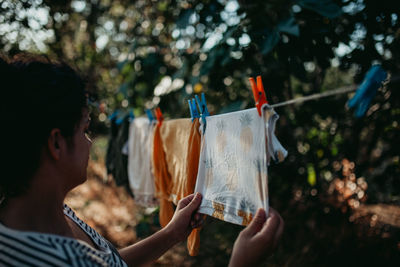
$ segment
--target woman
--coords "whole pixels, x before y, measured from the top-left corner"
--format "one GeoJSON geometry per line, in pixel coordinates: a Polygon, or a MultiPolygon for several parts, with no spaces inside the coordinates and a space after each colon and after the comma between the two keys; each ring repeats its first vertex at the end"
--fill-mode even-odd
{"type": "MultiPolygon", "coordinates": [[[[40,266],[121,266],[150,264],[170,248],[187,237],[193,229],[201,225],[201,217],[196,211],[201,202],[201,194],[190,195],[180,201],[171,222],[164,228],[146,239],[118,251],[94,230],[78,218],[70,208],[63,203],[68,192],[85,181],[91,141],[87,134],[90,120],[88,110],[84,82],[74,70],[65,63],[52,61],[46,57],[20,54],[12,59],[0,58],[1,91],[2,95],[1,114],[1,122],[3,135],[0,188],[0,265],[13,266],[29,265],[40,266]]],[[[264,210],[259,210],[250,225],[241,232],[235,243],[230,263],[233,266],[244,266],[254,263],[272,252],[283,231],[283,222],[278,213],[272,210],[267,220],[264,210]]]]}

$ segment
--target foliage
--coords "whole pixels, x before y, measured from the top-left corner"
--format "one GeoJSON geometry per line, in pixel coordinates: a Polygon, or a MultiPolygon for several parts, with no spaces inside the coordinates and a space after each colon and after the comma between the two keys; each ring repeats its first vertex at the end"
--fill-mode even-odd
{"type": "MultiPolygon", "coordinates": [[[[98,117],[102,122],[113,110],[133,108],[137,116],[143,113],[144,108],[161,107],[165,115],[174,118],[189,116],[187,100],[196,93],[205,92],[209,111],[214,114],[252,107],[253,103],[247,80],[249,76],[262,75],[268,100],[273,104],[300,96],[329,90],[342,86],[360,82],[371,64],[379,63],[396,78],[400,72],[400,2],[385,0],[252,0],[229,1],[225,0],[210,0],[110,1],[106,0],[76,1],[8,1],[0,3],[0,45],[5,52],[12,54],[19,50],[41,51],[68,60],[87,74],[93,92],[97,92],[100,106],[98,117]],[[33,16],[35,10],[42,10],[43,16],[33,16]]],[[[272,206],[298,214],[307,207],[305,214],[318,221],[324,214],[311,209],[327,210],[336,216],[337,212],[332,206],[333,191],[329,189],[335,181],[348,179],[342,175],[342,161],[347,158],[354,163],[354,175],[365,180],[368,185],[366,203],[400,203],[400,158],[395,144],[399,137],[399,120],[400,115],[398,82],[394,80],[380,90],[365,118],[355,119],[345,105],[348,96],[344,95],[276,109],[280,116],[277,127],[278,137],[290,153],[285,163],[271,166],[270,194],[272,206]]],[[[344,202],[351,211],[355,202],[345,198],[344,202]]]]}

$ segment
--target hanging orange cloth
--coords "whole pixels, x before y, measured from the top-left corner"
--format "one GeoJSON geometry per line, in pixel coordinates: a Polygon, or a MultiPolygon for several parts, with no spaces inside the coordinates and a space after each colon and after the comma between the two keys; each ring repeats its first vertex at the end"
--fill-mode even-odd
{"type": "MultiPolygon", "coordinates": [[[[169,193],[168,197],[165,195],[163,199],[167,199],[177,204],[179,200],[193,193],[195,188],[200,152],[201,136],[199,130],[199,122],[196,118],[192,123],[191,119],[178,119],[174,120],[164,121],[158,131],[156,127],[154,146],[154,153],[160,148],[155,146],[162,146],[163,153],[157,152],[164,156],[154,156],[154,163],[158,160],[165,160],[166,164],[159,162],[155,164],[163,167],[157,169],[163,169],[160,173],[160,177],[155,178],[163,181],[156,181],[156,188],[167,188],[162,192],[169,193]],[[164,170],[166,165],[167,170],[164,170]]],[[[199,246],[199,229],[194,229],[188,238],[187,243],[189,253],[192,257],[198,254],[199,246]]],[[[167,203],[163,203],[163,206],[160,206],[160,222],[166,220],[166,214],[169,214],[170,207],[172,207],[172,202],[168,208],[167,203]],[[161,210],[166,209],[167,211],[161,210]]],[[[169,219],[172,218],[173,213],[169,219]]]]}
{"type": "Polygon", "coordinates": [[[159,220],[162,227],[165,227],[171,219],[174,213],[174,209],[169,200],[170,196],[171,188],[171,179],[166,163],[165,157],[165,153],[162,146],[162,142],[160,134],[160,124],[157,124],[154,129],[153,152],[153,171],[155,182],[156,195],[160,200],[160,205],[159,220]]]}

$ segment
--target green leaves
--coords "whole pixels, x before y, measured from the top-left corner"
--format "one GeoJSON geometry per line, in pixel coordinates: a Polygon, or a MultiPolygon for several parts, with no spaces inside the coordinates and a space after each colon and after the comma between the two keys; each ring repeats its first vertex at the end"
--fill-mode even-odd
{"type": "Polygon", "coordinates": [[[263,41],[261,47],[261,53],[264,54],[268,54],[278,43],[280,39],[279,31],[276,29],[275,29],[271,31],[266,29],[263,35],[263,41]]]}
{"type": "Polygon", "coordinates": [[[303,7],[314,11],[323,16],[331,19],[340,16],[342,13],[342,9],[336,4],[331,0],[297,0],[297,3],[303,7]]]}
{"type": "Polygon", "coordinates": [[[307,182],[308,182],[310,186],[315,186],[317,182],[317,179],[315,170],[312,164],[308,164],[307,169],[308,176],[307,178],[307,182]]]}
{"type": "Polygon", "coordinates": [[[190,18],[194,13],[195,15],[195,10],[191,9],[185,9],[187,10],[183,10],[179,16],[179,17],[176,22],[176,27],[179,28],[186,28],[190,23],[190,18]]]}
{"type": "Polygon", "coordinates": [[[299,25],[298,24],[293,15],[282,21],[278,24],[277,28],[279,32],[285,32],[295,36],[299,37],[300,33],[299,25]]]}

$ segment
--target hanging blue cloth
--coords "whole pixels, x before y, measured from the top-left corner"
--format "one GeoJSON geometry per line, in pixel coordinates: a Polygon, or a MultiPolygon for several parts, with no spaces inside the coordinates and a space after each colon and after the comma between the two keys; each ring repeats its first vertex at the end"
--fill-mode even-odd
{"type": "Polygon", "coordinates": [[[119,110],[115,110],[111,115],[109,115],[108,119],[111,121],[116,119],[119,113],[119,110]]]}
{"type": "Polygon", "coordinates": [[[366,75],[362,83],[358,89],[357,89],[356,93],[353,98],[348,101],[347,106],[350,108],[355,108],[355,116],[359,118],[363,116],[367,110],[372,100],[375,96],[378,89],[382,86],[382,82],[386,79],[387,75],[386,71],[379,65],[373,65],[369,70],[366,75]]]}

